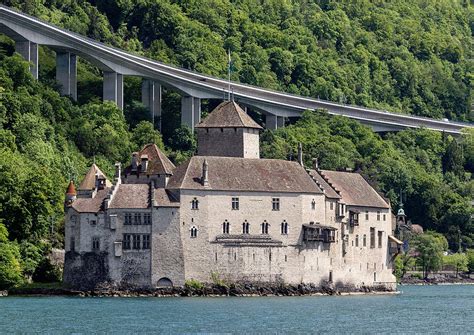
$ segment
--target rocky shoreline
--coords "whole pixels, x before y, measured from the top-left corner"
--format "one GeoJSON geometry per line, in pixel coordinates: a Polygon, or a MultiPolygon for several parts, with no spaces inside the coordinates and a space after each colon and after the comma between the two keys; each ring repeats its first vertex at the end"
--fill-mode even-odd
{"type": "Polygon", "coordinates": [[[474,279],[469,276],[465,275],[461,275],[457,277],[453,276],[439,275],[431,276],[429,278],[425,279],[413,276],[406,277],[402,278],[400,284],[403,285],[442,285],[459,284],[470,285],[474,284],[474,279]]]}
{"type": "Polygon", "coordinates": [[[200,287],[194,287],[186,285],[183,287],[168,287],[149,289],[142,288],[122,287],[113,288],[109,287],[98,288],[91,290],[77,290],[65,288],[19,288],[10,290],[8,294],[12,296],[67,296],[90,297],[206,297],[229,296],[241,297],[252,296],[295,296],[328,295],[332,296],[358,294],[392,294],[397,292],[389,289],[382,286],[378,287],[361,287],[359,288],[347,286],[341,287],[336,287],[329,285],[318,286],[310,284],[288,285],[284,284],[276,285],[249,283],[243,283],[241,284],[222,285],[214,284],[204,284],[200,287]]]}

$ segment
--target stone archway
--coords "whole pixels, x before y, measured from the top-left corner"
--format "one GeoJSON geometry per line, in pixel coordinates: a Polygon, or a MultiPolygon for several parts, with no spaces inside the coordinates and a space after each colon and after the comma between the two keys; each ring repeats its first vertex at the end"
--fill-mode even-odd
{"type": "Polygon", "coordinates": [[[172,287],[173,285],[172,281],[170,279],[166,277],[163,277],[159,279],[157,283],[157,287],[172,287]]]}

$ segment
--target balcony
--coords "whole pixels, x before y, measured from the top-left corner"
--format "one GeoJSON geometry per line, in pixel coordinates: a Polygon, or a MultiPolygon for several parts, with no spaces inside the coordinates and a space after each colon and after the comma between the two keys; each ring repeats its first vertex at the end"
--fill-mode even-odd
{"type": "Polygon", "coordinates": [[[331,243],[335,242],[335,234],[336,228],[328,226],[323,226],[319,224],[303,224],[303,241],[308,242],[316,242],[331,243]]]}

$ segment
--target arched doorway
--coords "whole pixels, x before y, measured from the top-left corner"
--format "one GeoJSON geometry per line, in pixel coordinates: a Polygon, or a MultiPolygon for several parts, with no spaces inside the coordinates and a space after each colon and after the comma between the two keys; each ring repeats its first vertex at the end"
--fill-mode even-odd
{"type": "Polygon", "coordinates": [[[172,281],[169,278],[163,277],[158,280],[157,285],[159,287],[172,287],[173,285],[172,281]]]}

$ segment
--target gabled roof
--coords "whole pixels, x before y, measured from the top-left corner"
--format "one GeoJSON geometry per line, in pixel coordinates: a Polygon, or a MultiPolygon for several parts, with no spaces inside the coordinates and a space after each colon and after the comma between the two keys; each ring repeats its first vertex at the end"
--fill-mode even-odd
{"type": "Polygon", "coordinates": [[[363,207],[390,208],[388,204],[366,180],[358,173],[334,171],[325,170],[321,170],[321,175],[328,180],[335,190],[339,191],[343,202],[347,205],[363,207]]]}
{"type": "Polygon", "coordinates": [[[262,127],[255,122],[249,115],[245,113],[239,105],[233,101],[225,101],[220,104],[201,122],[195,128],[247,128],[262,129],[262,127]]]}
{"type": "Polygon", "coordinates": [[[72,208],[78,212],[91,213],[96,213],[103,210],[103,202],[107,195],[110,189],[106,187],[105,189],[99,190],[96,195],[92,198],[77,198],[72,204],[72,208]]]}
{"type": "Polygon", "coordinates": [[[149,208],[149,184],[120,184],[110,204],[109,208],[115,208],[138,209],[144,209],[149,208]]]}
{"type": "Polygon", "coordinates": [[[173,197],[171,193],[163,188],[159,188],[155,189],[155,202],[154,206],[159,207],[180,207],[180,203],[173,197]]]}
{"type": "Polygon", "coordinates": [[[101,177],[105,178],[106,182],[106,187],[111,187],[112,183],[108,180],[104,173],[98,167],[94,162],[86,174],[84,178],[80,184],[78,190],[94,190],[96,185],[94,184],[96,183],[95,179],[96,173],[100,177],[101,177]]]}
{"type": "Polygon", "coordinates": [[[219,190],[259,192],[303,193],[322,194],[321,190],[311,178],[302,166],[295,162],[272,159],[256,159],[227,157],[205,156],[195,156],[176,168],[173,175],[170,179],[167,186],[168,189],[214,190],[219,190]],[[208,164],[208,186],[203,186],[201,182],[202,168],[205,159],[208,164]]]}
{"type": "MultiPolygon", "coordinates": [[[[143,148],[138,154],[137,158],[137,162],[138,166],[137,171],[139,173],[143,173],[149,175],[154,175],[163,174],[172,175],[175,168],[175,166],[161,150],[154,144],[146,144],[143,148]],[[148,166],[147,171],[141,171],[141,162],[142,158],[148,158],[148,166]]],[[[124,172],[126,175],[132,173],[131,166],[125,168],[124,172]]]]}
{"type": "Polygon", "coordinates": [[[331,185],[327,183],[327,181],[322,177],[318,171],[312,169],[308,171],[308,172],[313,179],[317,184],[323,190],[326,197],[329,198],[336,199],[340,199],[341,197],[331,185]]]}

